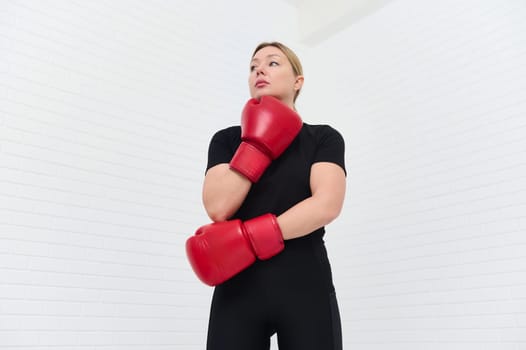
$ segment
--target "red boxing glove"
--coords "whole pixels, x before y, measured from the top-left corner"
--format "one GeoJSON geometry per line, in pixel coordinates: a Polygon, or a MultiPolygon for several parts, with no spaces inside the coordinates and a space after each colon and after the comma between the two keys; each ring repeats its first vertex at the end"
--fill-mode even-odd
{"type": "Polygon", "coordinates": [[[242,113],[241,128],[242,129],[241,136],[242,142],[230,162],[230,167],[241,173],[252,182],[257,182],[263,173],[273,160],[280,156],[291,143],[300,131],[303,123],[299,115],[292,109],[273,96],[262,96],[260,100],[254,99],[249,100],[245,106],[242,113]]]}
{"type": "Polygon", "coordinates": [[[252,264],[256,259],[250,243],[246,238],[241,220],[228,221],[209,224],[198,228],[194,236],[190,237],[186,242],[186,251],[188,259],[194,271],[199,279],[207,285],[214,286],[221,283],[235,275],[252,264]]]}
{"type": "Polygon", "coordinates": [[[186,241],[186,252],[189,261],[198,278],[204,283],[211,286],[217,285],[231,278],[255,262],[256,256],[263,260],[273,257],[284,249],[284,244],[281,231],[274,214],[266,214],[242,223],[241,220],[234,220],[209,224],[198,228],[195,234],[186,241]]]}

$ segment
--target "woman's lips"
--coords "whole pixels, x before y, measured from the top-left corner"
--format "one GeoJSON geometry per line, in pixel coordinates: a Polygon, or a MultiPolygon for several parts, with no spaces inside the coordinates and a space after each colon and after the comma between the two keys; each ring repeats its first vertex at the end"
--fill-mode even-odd
{"type": "Polygon", "coordinates": [[[266,81],[262,80],[258,80],[257,82],[256,80],[255,87],[259,88],[262,87],[269,85],[270,84],[266,81]]]}

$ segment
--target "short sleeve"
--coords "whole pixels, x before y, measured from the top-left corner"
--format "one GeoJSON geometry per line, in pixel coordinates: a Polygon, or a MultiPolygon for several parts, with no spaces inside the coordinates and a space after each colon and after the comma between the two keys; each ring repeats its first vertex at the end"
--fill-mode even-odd
{"type": "Polygon", "coordinates": [[[233,126],[216,132],[211,139],[208,150],[208,159],[206,169],[207,170],[216,165],[224,163],[229,163],[241,141],[240,135],[241,131],[239,126],[233,126]]]}
{"type": "Polygon", "coordinates": [[[318,137],[318,145],[316,153],[315,152],[314,162],[331,162],[340,166],[347,175],[345,164],[345,142],[343,137],[339,131],[325,124],[320,130],[318,137]]]}

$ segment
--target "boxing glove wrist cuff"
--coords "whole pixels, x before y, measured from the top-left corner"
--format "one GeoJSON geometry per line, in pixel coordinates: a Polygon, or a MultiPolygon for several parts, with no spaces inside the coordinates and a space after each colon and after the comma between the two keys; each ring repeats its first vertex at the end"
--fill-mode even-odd
{"type": "Polygon", "coordinates": [[[269,213],[244,222],[244,227],[256,255],[259,259],[264,260],[271,258],[283,250],[284,246],[283,236],[275,215],[269,213]]]}
{"type": "Polygon", "coordinates": [[[253,183],[257,182],[263,173],[270,164],[271,162],[271,158],[256,147],[248,143],[243,141],[238,148],[230,162],[230,168],[234,169],[249,179],[253,183]]]}

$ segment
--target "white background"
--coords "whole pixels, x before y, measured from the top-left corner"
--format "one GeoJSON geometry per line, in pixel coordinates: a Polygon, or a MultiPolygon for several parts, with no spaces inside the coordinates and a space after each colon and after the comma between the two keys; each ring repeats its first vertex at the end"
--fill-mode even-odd
{"type": "Polygon", "coordinates": [[[0,4],[0,348],[7,350],[76,349],[110,350],[125,349],[204,349],[211,290],[196,279],[185,258],[184,241],[201,225],[209,222],[201,204],[201,187],[209,138],[217,129],[238,123],[241,108],[248,97],[248,64],[252,51],[260,41],[280,40],[295,50],[303,61],[306,83],[296,105],[306,122],[331,124],[345,136],[349,190],[341,217],[327,227],[326,238],[341,310],[345,350],[526,349],[526,78],[526,4],[523,0],[437,1],[386,0],[377,9],[358,18],[350,12],[328,14],[316,24],[312,6],[327,10],[331,4],[303,6],[280,0],[262,2],[230,1],[8,1],[0,4]]]}

